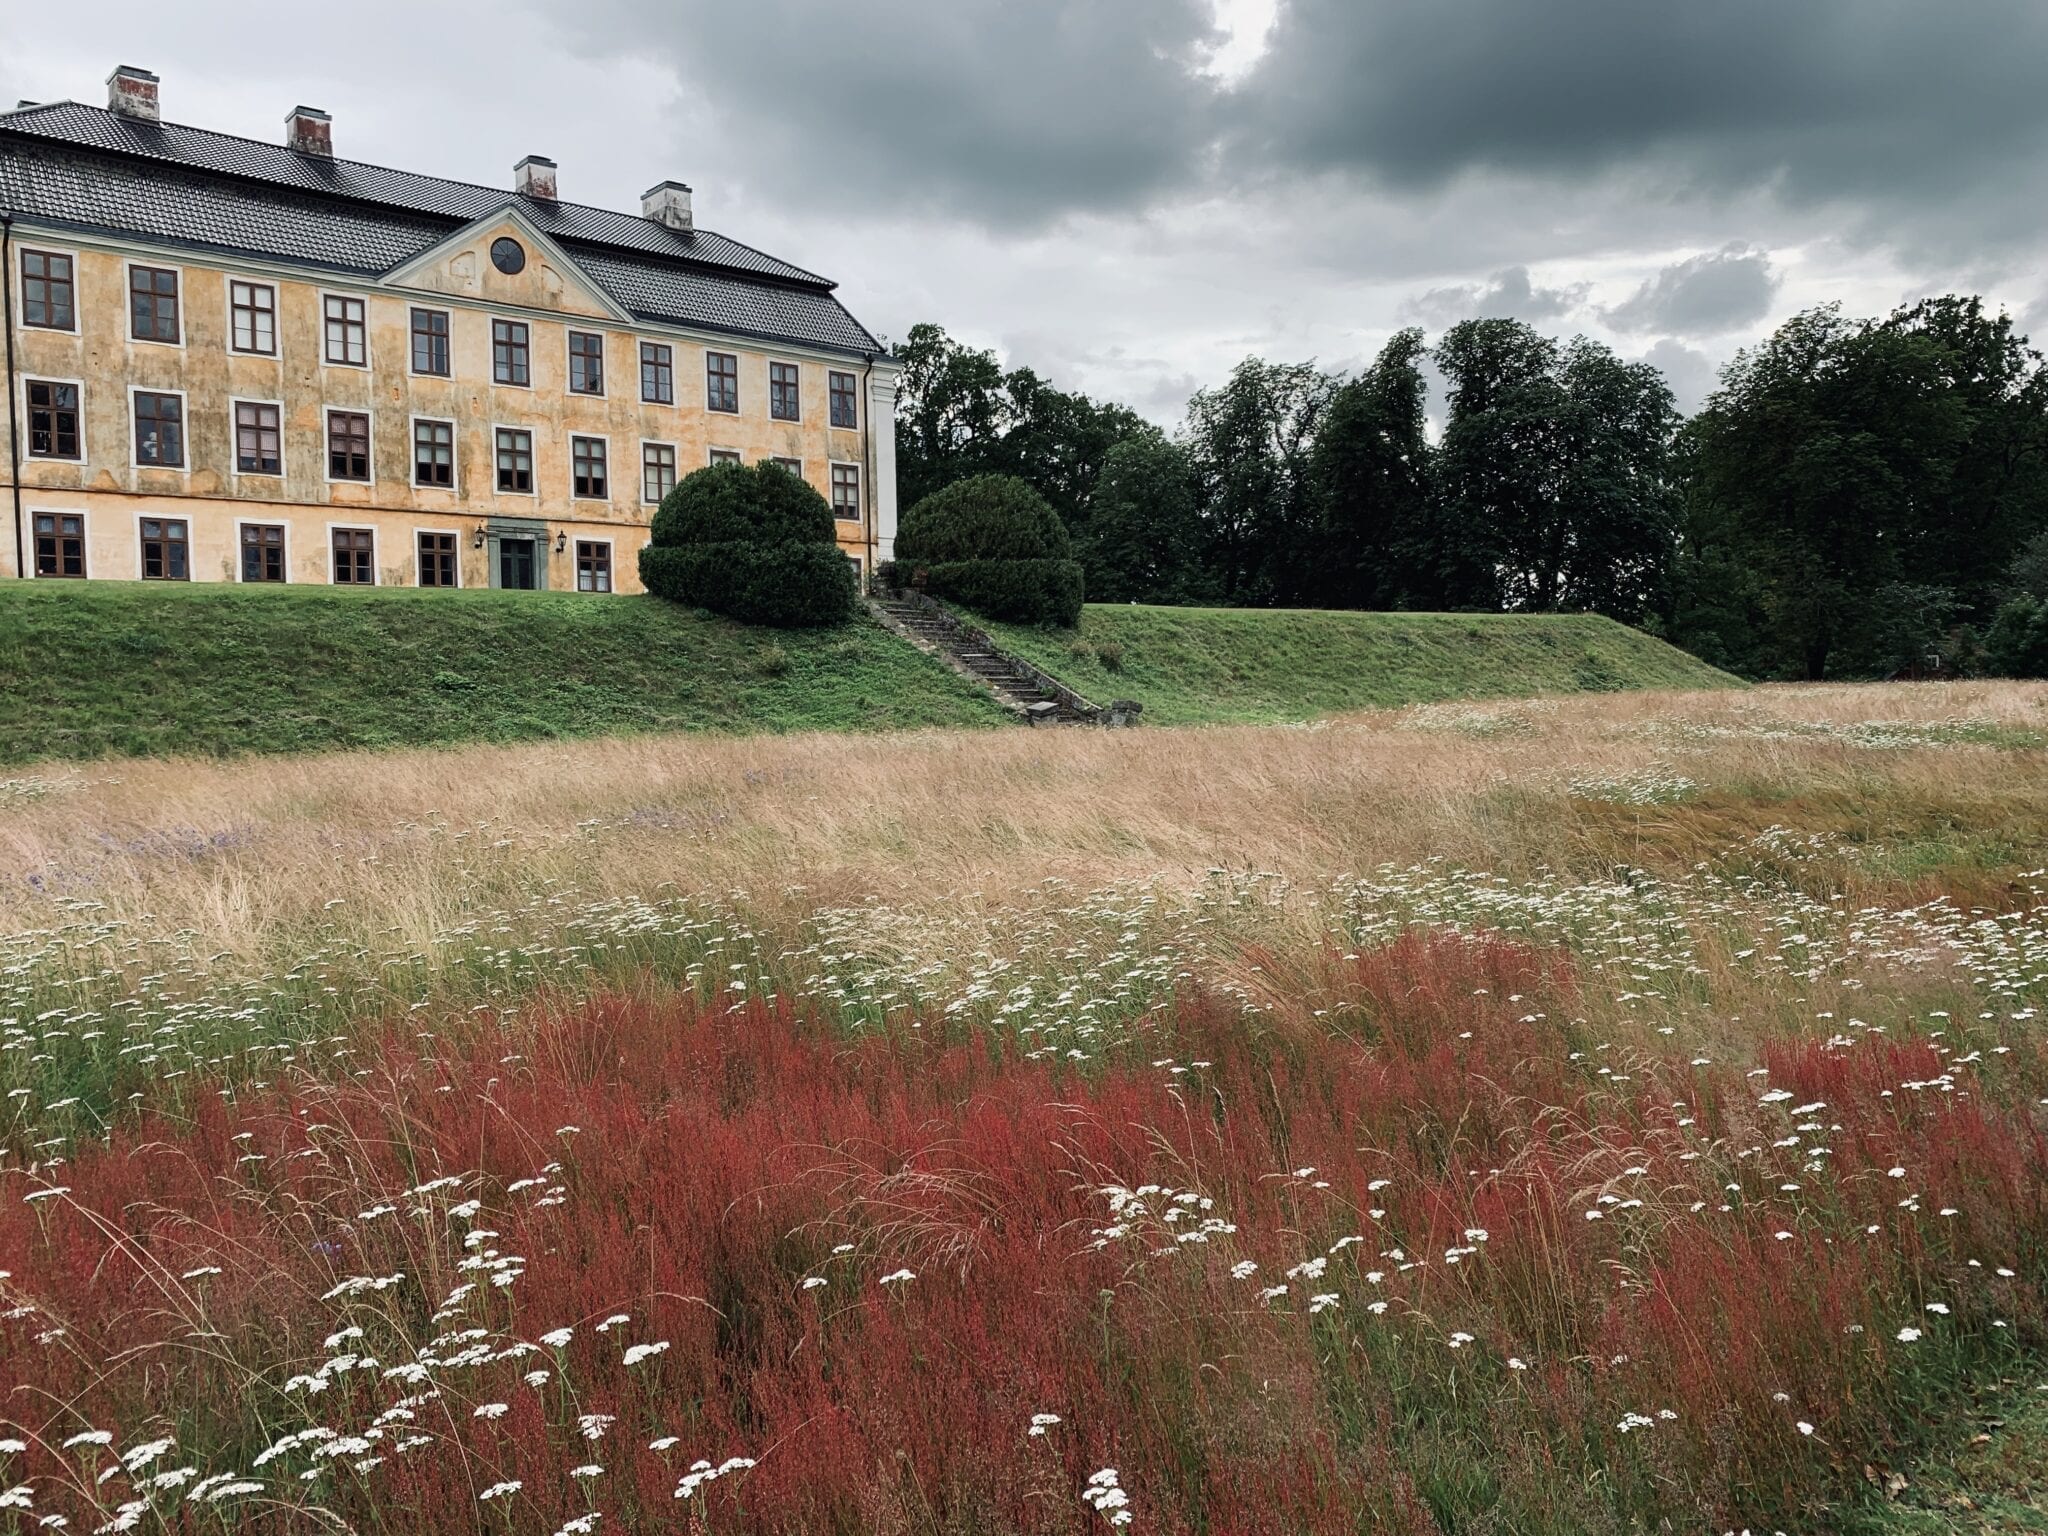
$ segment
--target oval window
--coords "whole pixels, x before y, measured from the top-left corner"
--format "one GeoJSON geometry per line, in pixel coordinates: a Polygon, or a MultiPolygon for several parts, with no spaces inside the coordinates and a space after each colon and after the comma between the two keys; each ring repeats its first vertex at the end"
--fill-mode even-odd
{"type": "Polygon", "coordinates": [[[490,256],[495,268],[508,275],[516,274],[523,270],[527,255],[519,242],[509,237],[500,237],[493,242],[490,248],[490,256]]]}

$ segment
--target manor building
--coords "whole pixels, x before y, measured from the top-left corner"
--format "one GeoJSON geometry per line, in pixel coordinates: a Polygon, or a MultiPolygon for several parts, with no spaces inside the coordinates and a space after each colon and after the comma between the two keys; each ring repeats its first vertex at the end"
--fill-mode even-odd
{"type": "Polygon", "coordinates": [[[0,116],[0,243],[6,271],[6,533],[0,535],[0,573],[15,577],[633,591],[651,513],[677,479],[710,462],[775,460],[813,485],[833,507],[842,551],[864,571],[890,556],[895,527],[893,359],[838,301],[832,281],[694,224],[690,187],[666,180],[647,191],[638,217],[561,200],[551,160],[521,159],[509,192],[335,158],[327,114],[296,107],[278,145],[161,121],[156,76],[127,66],[110,76],[108,107],[27,103],[0,116]]]}

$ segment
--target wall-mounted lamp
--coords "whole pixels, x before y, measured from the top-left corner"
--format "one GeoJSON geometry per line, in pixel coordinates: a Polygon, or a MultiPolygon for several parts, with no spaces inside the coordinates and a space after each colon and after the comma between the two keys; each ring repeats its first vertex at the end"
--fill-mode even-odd
{"type": "Polygon", "coordinates": [[[473,547],[479,549],[483,548],[486,541],[487,525],[481,523],[474,529],[473,547]]]}
{"type": "Polygon", "coordinates": [[[554,547],[555,553],[560,554],[566,552],[567,541],[565,532],[558,532],[554,547]]]}

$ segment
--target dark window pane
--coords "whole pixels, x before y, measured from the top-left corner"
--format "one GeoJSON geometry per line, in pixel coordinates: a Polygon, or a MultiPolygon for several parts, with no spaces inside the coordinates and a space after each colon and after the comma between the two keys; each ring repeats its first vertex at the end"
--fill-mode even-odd
{"type": "Polygon", "coordinates": [[[189,580],[187,522],[179,519],[143,519],[141,525],[142,576],[150,580],[189,580]]]}
{"type": "Polygon", "coordinates": [[[234,280],[230,282],[231,332],[230,344],[234,351],[271,355],[276,351],[275,315],[275,289],[269,285],[234,280]]]}
{"type": "Polygon", "coordinates": [[[494,381],[501,384],[524,386],[530,385],[529,328],[525,322],[493,320],[493,359],[494,381]]]}
{"type": "Polygon", "coordinates": [[[23,321],[27,326],[70,330],[76,327],[74,274],[72,259],[69,255],[26,250],[22,254],[23,321]]]}
{"type": "Polygon", "coordinates": [[[175,270],[141,267],[130,267],[131,336],[135,339],[176,343],[180,338],[178,286],[179,275],[175,270]]]}
{"type": "Polygon", "coordinates": [[[735,414],[738,410],[738,361],[736,356],[722,353],[707,353],[707,410],[735,414]]]}
{"type": "Polygon", "coordinates": [[[643,500],[650,503],[659,503],[676,484],[677,457],[675,446],[663,444],[646,444],[643,449],[643,500]]]}
{"type": "Polygon", "coordinates": [[[280,408],[274,404],[254,402],[236,402],[234,409],[236,444],[236,465],[238,473],[278,475],[282,473],[280,408]]]}
{"type": "Polygon", "coordinates": [[[445,532],[424,532],[418,535],[419,549],[419,584],[424,587],[453,587],[457,585],[456,559],[456,535],[445,532]]]}
{"type": "Polygon", "coordinates": [[[500,492],[529,493],[533,490],[533,461],[531,432],[517,430],[499,430],[496,434],[496,455],[497,487],[500,492]]]}
{"type": "Polygon", "coordinates": [[[572,331],[568,333],[569,357],[569,388],[571,392],[596,395],[604,394],[603,339],[601,335],[572,331]]]}
{"type": "Polygon", "coordinates": [[[246,524],[241,529],[242,579],[246,582],[281,582],[285,580],[284,550],[285,531],[282,525],[246,524]]]}
{"type": "Polygon", "coordinates": [[[835,464],[831,466],[831,500],[835,516],[842,519],[857,520],[861,517],[860,496],[860,471],[857,465],[835,464]]]}
{"type": "Polygon", "coordinates": [[[836,428],[858,429],[859,421],[856,388],[856,376],[850,373],[833,371],[829,376],[830,396],[830,424],[836,428]]]}
{"type": "Polygon", "coordinates": [[[350,366],[367,366],[366,305],[365,300],[339,295],[327,295],[323,300],[325,360],[329,363],[350,366]]]}
{"type": "Polygon", "coordinates": [[[184,467],[185,459],[181,397],[173,394],[142,391],[134,395],[135,453],[137,464],[153,467],[184,467]]]}
{"type": "Polygon", "coordinates": [[[576,548],[577,586],[579,591],[594,592],[607,592],[611,591],[611,553],[609,544],[595,541],[577,541],[576,548]]]}
{"type": "Polygon", "coordinates": [[[371,478],[370,443],[370,419],[366,413],[329,411],[328,418],[329,477],[334,480],[367,481],[371,478]]]}
{"type": "Polygon", "coordinates": [[[373,585],[375,580],[373,563],[374,535],[370,530],[338,529],[332,532],[332,580],[334,584],[373,585]]]}
{"type": "Polygon", "coordinates": [[[770,412],[772,419],[799,420],[799,370],[797,365],[784,363],[771,363],[769,367],[770,377],[770,412]]]}
{"type": "Polygon", "coordinates": [[[76,459],[81,456],[81,421],[79,388],[74,384],[51,381],[30,380],[27,384],[28,410],[28,453],[30,457],[76,459]]]}
{"type": "Polygon", "coordinates": [[[423,486],[452,489],[454,482],[453,423],[434,421],[419,421],[414,424],[415,483],[423,486]]]}
{"type": "Polygon", "coordinates": [[[572,490],[575,497],[603,499],[608,496],[607,458],[605,442],[598,438],[572,437],[572,490]]]}
{"type": "Polygon", "coordinates": [[[651,403],[673,403],[673,350],[669,345],[643,342],[640,347],[642,400],[651,403]]]}
{"type": "Polygon", "coordinates": [[[450,317],[445,311],[415,308],[411,312],[412,369],[416,374],[446,377],[450,372],[449,329],[450,317]]]}

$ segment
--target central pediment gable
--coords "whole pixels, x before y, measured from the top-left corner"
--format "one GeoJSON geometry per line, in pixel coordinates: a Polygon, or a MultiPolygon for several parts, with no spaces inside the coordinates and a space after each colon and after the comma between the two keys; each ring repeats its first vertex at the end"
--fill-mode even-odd
{"type": "Polygon", "coordinates": [[[627,320],[631,317],[513,202],[472,222],[383,275],[387,287],[599,319],[627,320]],[[493,247],[502,239],[518,246],[518,269],[507,273],[493,258],[493,247]]]}

